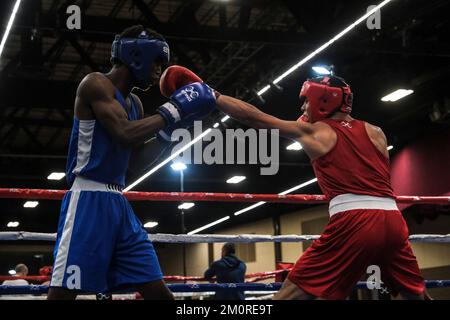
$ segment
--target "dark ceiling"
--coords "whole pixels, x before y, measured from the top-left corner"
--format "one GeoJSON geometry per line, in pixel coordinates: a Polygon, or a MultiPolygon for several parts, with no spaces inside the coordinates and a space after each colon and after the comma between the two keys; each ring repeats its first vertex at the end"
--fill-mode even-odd
{"type": "MultiPolygon", "coordinates": [[[[173,64],[181,64],[195,71],[208,83],[222,92],[253,102],[267,112],[286,119],[296,119],[299,114],[297,95],[302,82],[311,75],[311,66],[317,63],[334,64],[336,72],[350,83],[355,94],[354,115],[382,127],[394,149],[392,155],[407,143],[424,136],[426,132],[444,130],[449,127],[449,117],[431,121],[430,114],[437,105],[448,110],[450,58],[449,23],[450,2],[446,0],[395,0],[381,10],[381,30],[368,30],[364,23],[280,83],[283,91],[272,90],[264,95],[265,104],[255,99],[254,93],[364,13],[374,1],[348,0],[327,1],[323,0],[232,0],[228,1],[194,0],[189,1],[167,0],[70,1],[35,0],[23,2],[0,62],[0,187],[9,187],[66,189],[65,181],[47,181],[46,176],[53,171],[64,171],[73,113],[73,102],[78,82],[90,71],[108,71],[110,46],[114,36],[128,26],[139,23],[155,29],[166,37],[171,47],[173,64]],[[65,26],[67,5],[79,3],[83,14],[81,31],[68,31],[65,26]],[[415,90],[414,94],[393,104],[381,103],[380,98],[396,87],[407,87],[415,90]]],[[[190,165],[185,173],[185,191],[260,193],[278,193],[315,176],[304,153],[284,150],[290,141],[281,140],[280,169],[276,176],[260,176],[258,165],[190,165]],[[225,180],[236,174],[246,175],[248,180],[236,185],[225,184],[225,180]]],[[[56,232],[60,201],[41,201],[36,209],[23,209],[23,200],[1,199],[0,230],[7,231],[6,222],[13,220],[21,221],[20,230],[48,232],[56,232]]],[[[134,202],[133,207],[142,221],[155,220],[160,225],[151,232],[181,233],[178,203],[134,202]]],[[[194,208],[186,212],[186,226],[189,231],[249,205],[236,203],[197,203],[194,208]]],[[[179,176],[166,166],[140,185],[136,190],[155,191],[179,191],[179,176]]],[[[248,222],[305,207],[297,205],[266,205],[221,224],[227,226],[248,222]]],[[[149,115],[163,100],[156,87],[147,92],[138,92],[149,115]]],[[[0,1],[0,10],[3,33],[12,7],[12,1],[0,1]]],[[[303,193],[321,193],[316,184],[299,191],[303,193]]],[[[230,128],[240,127],[238,123],[230,120],[225,125],[230,128]]],[[[222,117],[218,112],[209,119],[211,123],[222,117]]]]}

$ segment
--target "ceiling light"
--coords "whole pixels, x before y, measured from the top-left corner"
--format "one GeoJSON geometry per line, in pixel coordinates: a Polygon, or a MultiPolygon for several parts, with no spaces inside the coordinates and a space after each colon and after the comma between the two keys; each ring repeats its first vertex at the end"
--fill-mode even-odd
{"type": "Polygon", "coordinates": [[[388,151],[392,150],[394,147],[391,145],[390,144],[387,148],[388,151]]]}
{"type": "Polygon", "coordinates": [[[188,235],[196,234],[197,233],[218,224],[227,220],[230,219],[230,216],[226,216],[226,217],[219,219],[215,221],[204,226],[189,232],[188,231],[188,235]]]}
{"type": "Polygon", "coordinates": [[[60,180],[65,177],[65,173],[61,172],[53,172],[46,178],[49,180],[60,180]]]}
{"type": "Polygon", "coordinates": [[[297,151],[302,150],[302,146],[299,142],[295,142],[291,144],[286,147],[287,150],[293,150],[297,151]]]}
{"type": "Polygon", "coordinates": [[[313,66],[312,68],[314,72],[320,75],[330,75],[331,73],[331,72],[327,67],[323,66],[313,66]]]}
{"type": "Polygon", "coordinates": [[[158,224],[158,222],[157,222],[152,221],[148,222],[144,224],[144,228],[153,228],[157,226],[158,224]]]}
{"type": "Polygon", "coordinates": [[[231,184],[236,184],[241,182],[247,178],[244,176],[234,176],[230,178],[225,182],[231,184]]]}
{"type": "Polygon", "coordinates": [[[12,269],[7,272],[11,275],[11,276],[16,275],[16,271],[12,269]]]}
{"type": "Polygon", "coordinates": [[[21,2],[21,0],[17,0],[14,6],[7,25],[6,29],[1,42],[0,45],[0,57],[3,51],[8,37],[10,32],[17,13],[21,2]]]}
{"type": "Polygon", "coordinates": [[[178,206],[178,209],[182,210],[186,210],[191,208],[195,206],[195,203],[190,202],[186,202],[181,204],[178,206]]]}
{"type": "Polygon", "coordinates": [[[171,165],[171,168],[176,171],[182,171],[186,169],[187,167],[184,163],[180,162],[176,162],[171,165]]]}
{"type": "Polygon", "coordinates": [[[7,223],[7,227],[10,228],[15,228],[19,226],[19,222],[17,221],[11,221],[7,223]]]}
{"type": "Polygon", "coordinates": [[[414,91],[410,89],[399,89],[381,98],[381,101],[386,102],[394,102],[407,96],[413,93],[414,91]]]}
{"type": "Polygon", "coordinates": [[[38,206],[39,202],[37,201],[26,201],[23,206],[25,208],[36,208],[34,207],[38,206]]]}
{"type": "Polygon", "coordinates": [[[261,201],[249,206],[234,213],[235,216],[237,216],[243,213],[253,209],[262,205],[266,203],[267,202],[261,201]]]}

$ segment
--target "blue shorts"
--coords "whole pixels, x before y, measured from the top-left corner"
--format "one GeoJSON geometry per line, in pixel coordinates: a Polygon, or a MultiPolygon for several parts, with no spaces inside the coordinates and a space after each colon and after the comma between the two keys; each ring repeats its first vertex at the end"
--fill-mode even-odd
{"type": "Polygon", "coordinates": [[[58,228],[56,244],[54,250],[54,263],[50,287],[62,287],[87,292],[102,293],[124,288],[130,288],[135,284],[140,284],[155,281],[162,280],[162,274],[155,251],[146,231],[134,213],[129,203],[121,193],[100,191],[81,191],[77,190],[68,192],[63,198],[58,228]]]}

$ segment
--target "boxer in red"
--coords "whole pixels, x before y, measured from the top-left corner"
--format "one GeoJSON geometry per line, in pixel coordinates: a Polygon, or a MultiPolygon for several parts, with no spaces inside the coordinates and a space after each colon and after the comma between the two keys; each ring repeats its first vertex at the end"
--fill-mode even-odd
{"type": "Polygon", "coordinates": [[[423,299],[425,287],[416,259],[411,249],[408,239],[408,228],[396,204],[390,181],[389,157],[386,138],[381,129],[366,122],[352,118],[350,114],[352,107],[352,95],[349,85],[341,78],[334,76],[327,76],[308,80],[304,83],[300,93],[303,114],[298,121],[285,121],[262,112],[252,105],[231,97],[217,94],[217,107],[232,117],[254,128],[279,129],[280,135],[300,142],[310,159],[320,187],[325,195],[330,199],[329,209],[330,220],[322,235],[304,253],[297,262],[274,299],[345,299],[351,292],[355,285],[366,272],[368,266],[375,265],[379,267],[381,272],[381,279],[393,295],[399,294],[405,299],[423,299]]]}
{"type": "MultiPolygon", "coordinates": [[[[374,265],[380,267],[381,279],[393,295],[399,294],[405,299],[423,299],[425,287],[416,259],[411,249],[408,239],[408,228],[396,204],[390,181],[389,157],[386,138],[381,129],[366,122],[351,117],[352,101],[352,93],[348,84],[341,78],[334,76],[327,76],[308,80],[304,83],[299,95],[302,102],[303,115],[296,121],[285,121],[265,113],[248,103],[216,92],[217,107],[233,118],[251,127],[259,129],[278,129],[281,136],[300,142],[309,157],[322,191],[330,200],[329,208],[330,220],[323,233],[299,259],[285,281],[279,292],[275,295],[274,299],[345,299],[351,292],[355,285],[367,271],[367,266],[374,265]]],[[[190,70],[174,65],[169,72],[180,81],[171,91],[182,85],[199,80],[190,70]]]]}

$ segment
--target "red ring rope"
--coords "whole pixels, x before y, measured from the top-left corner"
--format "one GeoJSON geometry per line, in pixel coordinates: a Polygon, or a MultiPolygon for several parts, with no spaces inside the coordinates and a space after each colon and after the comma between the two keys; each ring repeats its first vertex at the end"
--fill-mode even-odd
{"type": "MultiPolygon", "coordinates": [[[[310,204],[327,203],[328,201],[327,197],[323,195],[296,194],[292,195],[264,194],[221,193],[193,192],[125,192],[124,194],[128,200],[133,201],[209,201],[232,202],[258,202],[260,201],[278,203],[306,203],[310,204]]],[[[33,199],[58,200],[62,199],[67,190],[26,189],[10,188],[0,188],[0,198],[33,199]]],[[[397,196],[395,200],[399,203],[444,204],[450,204],[450,196],[397,196]]]]}

